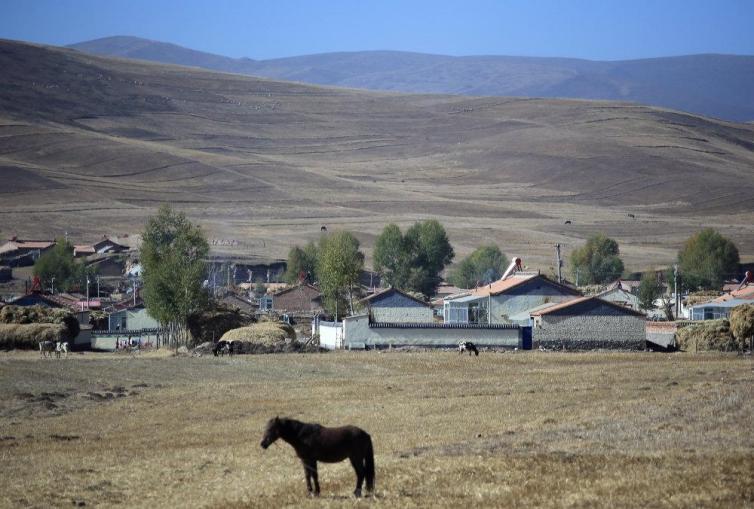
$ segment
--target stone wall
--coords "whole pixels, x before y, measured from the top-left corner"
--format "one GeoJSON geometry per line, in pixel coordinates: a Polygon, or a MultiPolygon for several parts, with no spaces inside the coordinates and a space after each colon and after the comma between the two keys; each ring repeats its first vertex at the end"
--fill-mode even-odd
{"type": "Polygon", "coordinates": [[[535,348],[540,347],[571,350],[576,349],[612,348],[617,349],[644,349],[646,340],[645,321],[643,317],[625,313],[609,306],[605,305],[583,313],[573,315],[555,314],[546,314],[539,317],[533,330],[533,340],[535,348]]]}

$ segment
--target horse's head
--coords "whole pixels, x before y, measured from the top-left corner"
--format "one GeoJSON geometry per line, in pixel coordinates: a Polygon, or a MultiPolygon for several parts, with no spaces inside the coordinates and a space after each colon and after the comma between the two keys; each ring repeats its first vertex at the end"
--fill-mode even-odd
{"type": "Polygon", "coordinates": [[[274,442],[280,437],[280,428],[281,422],[278,416],[269,420],[266,426],[264,434],[262,440],[260,444],[263,449],[266,449],[274,442]]]}

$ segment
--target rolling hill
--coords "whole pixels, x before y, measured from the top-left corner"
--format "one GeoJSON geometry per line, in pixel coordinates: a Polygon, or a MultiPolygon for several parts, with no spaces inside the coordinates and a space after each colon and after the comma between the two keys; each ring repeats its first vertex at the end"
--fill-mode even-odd
{"type": "Polygon", "coordinates": [[[735,121],[754,121],[754,56],[742,56],[709,54],[623,61],[592,61],[575,59],[502,56],[470,56],[458,57],[391,51],[370,51],[321,54],[266,60],[236,59],[192,50],[171,44],[132,37],[117,36],[74,44],[69,47],[88,53],[199,67],[214,70],[323,85],[414,93],[435,93],[477,96],[505,96],[621,100],[675,109],[735,121]]]}
{"type": "Polygon", "coordinates": [[[556,241],[571,249],[597,230],[618,238],[628,266],[638,268],[669,262],[683,239],[702,226],[715,226],[734,238],[744,254],[754,254],[754,126],[621,102],[399,94],[327,88],[175,66],[87,55],[78,51],[0,40],[0,234],[33,237],[57,236],[66,231],[78,238],[92,240],[104,234],[138,233],[159,204],[168,201],[202,224],[216,249],[238,257],[283,258],[291,246],[319,237],[320,225],[354,230],[369,254],[375,236],[390,221],[406,226],[418,219],[434,217],[444,223],[460,256],[483,242],[497,242],[506,253],[522,255],[530,265],[549,270],[556,241]]]}

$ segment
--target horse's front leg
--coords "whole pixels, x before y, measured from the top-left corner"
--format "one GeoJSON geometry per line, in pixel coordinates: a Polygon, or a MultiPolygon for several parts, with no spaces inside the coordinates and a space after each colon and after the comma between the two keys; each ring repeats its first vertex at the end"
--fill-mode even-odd
{"type": "Polygon", "coordinates": [[[307,486],[307,490],[310,496],[312,493],[311,472],[311,468],[309,462],[302,460],[302,462],[304,469],[306,482],[307,486]]]}
{"type": "Polygon", "coordinates": [[[318,481],[318,477],[317,462],[313,460],[311,464],[312,468],[312,476],[314,483],[314,492],[315,496],[319,496],[320,494],[320,487],[318,481]]]}

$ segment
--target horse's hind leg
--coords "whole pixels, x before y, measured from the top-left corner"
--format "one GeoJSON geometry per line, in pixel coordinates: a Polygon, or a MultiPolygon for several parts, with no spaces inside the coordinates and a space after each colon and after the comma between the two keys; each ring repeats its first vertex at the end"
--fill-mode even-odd
{"type": "Polygon", "coordinates": [[[362,486],[365,476],[364,458],[351,456],[350,459],[352,465],[356,473],[357,478],[355,491],[354,492],[354,497],[361,497],[362,486]]]}

